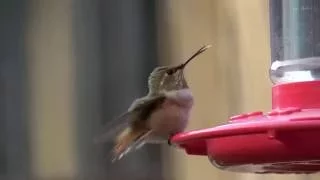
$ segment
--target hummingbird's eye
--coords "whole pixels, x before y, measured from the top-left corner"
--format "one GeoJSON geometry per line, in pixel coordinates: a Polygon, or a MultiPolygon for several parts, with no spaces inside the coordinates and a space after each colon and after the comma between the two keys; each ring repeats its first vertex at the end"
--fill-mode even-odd
{"type": "Polygon", "coordinates": [[[171,74],[175,73],[175,69],[171,69],[166,72],[168,75],[173,75],[171,74]]]}

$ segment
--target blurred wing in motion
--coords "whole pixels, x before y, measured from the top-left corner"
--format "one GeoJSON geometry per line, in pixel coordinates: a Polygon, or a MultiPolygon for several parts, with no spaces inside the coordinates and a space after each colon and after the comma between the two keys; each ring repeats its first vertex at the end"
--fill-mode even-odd
{"type": "Polygon", "coordinates": [[[94,139],[94,142],[97,143],[103,143],[112,140],[113,142],[113,139],[118,133],[122,131],[129,126],[130,123],[134,116],[135,112],[133,111],[129,111],[122,114],[110,122],[106,124],[102,131],[103,133],[99,136],[94,139]]]}
{"type": "Polygon", "coordinates": [[[158,105],[162,103],[165,99],[165,95],[161,94],[157,95],[159,96],[154,96],[150,97],[146,96],[135,100],[129,108],[128,111],[119,116],[107,124],[103,130],[103,134],[93,140],[97,143],[101,143],[109,141],[115,138],[120,132],[125,130],[126,128],[130,126],[136,121],[143,121],[147,120],[149,116],[158,105]]]}
{"type": "Polygon", "coordinates": [[[145,97],[135,101],[132,107],[132,112],[137,112],[137,119],[127,128],[119,135],[114,148],[113,160],[111,161],[114,162],[120,159],[127,154],[140,148],[151,139],[153,132],[147,125],[147,121],[152,113],[155,109],[160,107],[165,100],[166,99],[165,95],[161,95],[149,97],[145,97]]]}

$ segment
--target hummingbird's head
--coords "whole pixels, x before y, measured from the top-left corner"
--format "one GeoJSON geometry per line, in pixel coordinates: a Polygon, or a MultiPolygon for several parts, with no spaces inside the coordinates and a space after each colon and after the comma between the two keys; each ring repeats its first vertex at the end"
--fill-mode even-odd
{"type": "MultiPolygon", "coordinates": [[[[155,87],[153,89],[158,92],[164,91],[168,91],[184,89],[189,88],[189,87],[185,78],[184,74],[184,70],[187,65],[196,57],[207,49],[211,47],[211,45],[206,45],[201,48],[183,63],[177,66],[167,66],[157,67],[151,74],[149,78],[149,87],[155,87]],[[151,80],[153,79],[154,81],[151,80]]],[[[152,92],[152,88],[150,89],[152,92]]]]}

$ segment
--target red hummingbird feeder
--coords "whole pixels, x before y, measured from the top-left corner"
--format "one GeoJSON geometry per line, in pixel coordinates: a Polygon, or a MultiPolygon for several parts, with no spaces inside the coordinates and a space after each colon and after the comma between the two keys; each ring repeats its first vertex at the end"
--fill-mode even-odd
{"type": "Polygon", "coordinates": [[[220,169],[238,172],[267,173],[291,173],[306,174],[320,172],[320,18],[320,0],[270,0],[270,21],[272,62],[270,70],[270,76],[273,83],[272,92],[272,110],[266,113],[259,111],[241,114],[230,118],[229,122],[220,126],[177,134],[171,139],[171,143],[177,145],[185,150],[187,154],[207,156],[213,165],[220,169]]]}

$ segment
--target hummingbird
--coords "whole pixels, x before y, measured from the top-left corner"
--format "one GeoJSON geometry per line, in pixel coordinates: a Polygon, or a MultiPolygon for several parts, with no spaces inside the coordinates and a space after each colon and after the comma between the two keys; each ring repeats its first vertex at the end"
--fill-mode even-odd
{"type": "Polygon", "coordinates": [[[115,143],[113,150],[113,157],[112,162],[119,160],[130,152],[131,152],[140,148],[147,143],[154,144],[161,144],[166,143],[170,145],[170,137],[179,132],[183,132],[187,126],[190,114],[194,101],[193,96],[184,75],[184,69],[193,59],[212,46],[210,44],[202,47],[183,63],[175,66],[162,66],[154,68],[148,78],[148,94],[145,96],[134,100],[133,102],[126,112],[117,117],[105,126],[102,135],[96,138],[94,142],[106,142],[111,137],[117,137],[114,139],[115,143]]]}

